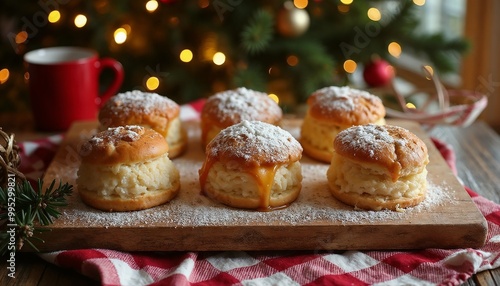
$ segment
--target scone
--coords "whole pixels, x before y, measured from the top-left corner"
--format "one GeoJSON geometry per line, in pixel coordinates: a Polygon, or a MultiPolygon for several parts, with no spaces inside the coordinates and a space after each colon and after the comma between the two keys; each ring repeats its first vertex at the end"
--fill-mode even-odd
{"type": "Polygon", "coordinates": [[[424,200],[427,192],[427,171],[426,166],[429,161],[427,148],[424,142],[411,132],[403,128],[390,125],[379,125],[369,124],[349,128],[339,133],[334,141],[334,151],[330,166],[327,172],[327,178],[331,192],[337,199],[347,204],[361,209],[376,210],[386,209],[397,210],[417,205],[424,200]]]}
{"type": "Polygon", "coordinates": [[[202,167],[199,172],[202,192],[211,198],[222,203],[236,208],[253,209],[264,211],[285,207],[293,202],[299,195],[302,184],[301,166],[299,161],[302,154],[302,147],[288,132],[274,125],[258,121],[242,121],[223,130],[206,146],[206,158],[202,167]]]}
{"type": "Polygon", "coordinates": [[[76,183],[78,187],[78,192],[83,202],[92,207],[106,211],[128,211],[145,209],[165,203],[172,199],[177,194],[180,187],[179,172],[168,156],[168,145],[164,137],[152,129],[134,125],[109,128],[96,134],[83,144],[81,150],[82,161],[77,173],[76,183]]]}
{"type": "Polygon", "coordinates": [[[333,147],[332,143],[338,133],[347,128],[356,125],[360,125],[372,123],[377,124],[385,124],[385,108],[380,98],[365,91],[358,90],[347,87],[338,87],[333,86],[320,89],[315,92],[307,100],[308,110],[305,116],[301,130],[300,141],[304,149],[304,153],[313,158],[324,162],[329,163],[333,152],[333,147]]]}
{"type": "Polygon", "coordinates": [[[186,132],[181,123],[180,116],[180,108],[178,104],[166,97],[153,93],[142,92],[137,90],[127,92],[118,94],[109,99],[100,110],[98,117],[100,125],[100,129],[104,130],[109,127],[114,127],[128,125],[138,125],[148,127],[153,129],[165,137],[169,146],[169,154],[170,158],[174,158],[180,155],[187,147],[187,139],[186,132]]]}
{"type": "Polygon", "coordinates": [[[282,118],[282,111],[278,104],[265,93],[243,88],[235,89],[217,93],[208,98],[201,112],[201,135],[202,145],[203,149],[222,129],[238,123],[244,120],[251,121],[261,121],[275,125],[279,124],[282,118]]]}

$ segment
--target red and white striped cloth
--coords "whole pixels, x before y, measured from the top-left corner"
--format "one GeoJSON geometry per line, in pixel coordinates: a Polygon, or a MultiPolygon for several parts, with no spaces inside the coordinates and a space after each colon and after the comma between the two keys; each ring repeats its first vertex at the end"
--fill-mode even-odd
{"type": "MultiPolygon", "coordinates": [[[[327,251],[323,252],[311,251],[219,252],[126,252],[104,249],[65,250],[40,254],[43,259],[62,267],[72,269],[82,274],[95,279],[104,285],[218,285],[222,284],[253,285],[418,285],[459,285],[477,272],[500,267],[500,206],[467,189],[473,200],[485,217],[488,223],[487,243],[480,249],[429,249],[410,251],[327,251]]],[[[41,140],[20,143],[23,151],[21,170],[31,178],[39,178],[53,157],[63,137],[58,135],[41,140]]],[[[199,101],[182,107],[181,115],[184,120],[197,119],[204,101],[199,101]]],[[[453,151],[445,143],[435,140],[436,145],[453,170],[455,170],[455,159],[453,151]]]]}

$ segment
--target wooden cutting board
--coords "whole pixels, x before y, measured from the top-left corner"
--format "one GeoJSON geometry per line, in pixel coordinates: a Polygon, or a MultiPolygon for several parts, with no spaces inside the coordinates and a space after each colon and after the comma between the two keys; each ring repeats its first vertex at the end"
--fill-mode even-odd
{"type": "MultiPolygon", "coordinates": [[[[301,161],[303,172],[303,187],[299,198],[288,208],[267,212],[234,209],[215,202],[200,194],[198,172],[204,158],[200,142],[200,133],[197,121],[185,123],[189,136],[188,152],[173,161],[181,173],[181,191],[173,201],[161,206],[142,211],[119,213],[107,213],[90,208],[81,202],[75,180],[80,158],[78,154],[82,141],[90,137],[95,131],[96,122],[81,122],[74,124],[67,134],[55,158],[46,172],[45,183],[55,179],[74,184],[75,190],[69,201],[69,206],[62,209],[62,215],[51,227],[52,231],[43,233],[44,243],[36,244],[41,251],[87,248],[103,248],[127,251],[170,251],[245,250],[339,250],[448,248],[477,248],[484,244],[487,232],[487,224],[484,218],[425,133],[417,123],[390,119],[389,124],[398,125],[408,129],[421,138],[427,145],[430,157],[428,181],[429,185],[428,198],[418,206],[401,212],[356,210],[335,200],[329,192],[326,177],[327,164],[321,163],[304,156],[301,161]]],[[[301,120],[286,120],[283,126],[295,136],[299,134],[301,120]]]]}

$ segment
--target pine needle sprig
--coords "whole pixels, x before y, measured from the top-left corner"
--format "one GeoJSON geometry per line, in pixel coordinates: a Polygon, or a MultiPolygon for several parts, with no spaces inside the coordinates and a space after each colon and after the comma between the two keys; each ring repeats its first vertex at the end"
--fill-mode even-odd
{"type": "Polygon", "coordinates": [[[35,215],[34,217],[35,212],[29,206],[26,212],[23,208],[20,212],[19,216],[16,216],[16,221],[17,229],[16,233],[17,241],[16,249],[21,249],[27,242],[35,251],[39,251],[37,247],[34,244],[32,240],[35,240],[44,243],[44,240],[36,236],[35,237],[35,233],[39,233],[50,230],[49,229],[37,227],[34,225],[35,221],[35,215]]]}
{"type": "Polygon", "coordinates": [[[19,195],[17,202],[19,209],[25,209],[30,206],[33,209],[36,220],[42,225],[48,225],[53,223],[53,218],[58,218],[60,214],[57,208],[68,205],[65,197],[71,195],[72,191],[72,186],[67,183],[63,185],[60,181],[58,188],[54,188],[55,184],[55,179],[51,183],[43,192],[43,181],[38,179],[37,188],[35,191],[29,182],[25,181],[19,186],[17,191],[19,195]]]}
{"type": "Polygon", "coordinates": [[[34,225],[34,213],[30,206],[27,210],[22,209],[14,218],[14,223],[2,225],[8,228],[0,233],[0,254],[3,255],[8,251],[19,250],[23,247],[25,243],[29,244],[34,250],[38,251],[38,248],[34,244],[33,240],[44,242],[41,238],[35,236],[34,237],[35,233],[40,233],[48,230],[48,229],[36,227],[34,225]],[[15,242],[14,244],[10,237],[15,237],[15,242]]]}
{"type": "Polygon", "coordinates": [[[244,49],[251,54],[253,53],[257,53],[264,50],[268,46],[272,39],[274,31],[273,27],[274,23],[273,24],[274,19],[272,15],[268,12],[264,10],[258,10],[254,15],[242,32],[242,44],[244,49]]]}
{"type": "Polygon", "coordinates": [[[0,228],[3,230],[0,234],[0,253],[5,253],[8,249],[12,228],[15,228],[16,246],[16,250],[21,249],[26,242],[35,250],[38,251],[33,242],[35,240],[43,242],[44,241],[35,235],[48,230],[45,226],[52,224],[60,215],[58,208],[68,205],[66,197],[71,195],[74,187],[68,183],[62,184],[60,181],[57,187],[54,179],[49,186],[43,190],[43,180],[38,179],[36,191],[26,179],[16,185],[13,194],[9,193],[9,189],[0,187],[0,228]]]}

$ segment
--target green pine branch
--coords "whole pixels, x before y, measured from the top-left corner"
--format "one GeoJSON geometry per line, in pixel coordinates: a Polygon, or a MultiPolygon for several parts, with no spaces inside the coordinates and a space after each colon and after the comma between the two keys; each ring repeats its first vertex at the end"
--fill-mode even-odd
{"type": "Polygon", "coordinates": [[[43,192],[43,180],[38,180],[36,191],[26,179],[23,182],[16,185],[13,190],[0,187],[0,228],[2,231],[0,234],[0,252],[2,255],[8,251],[12,251],[10,242],[10,238],[13,234],[16,239],[15,250],[21,249],[24,243],[28,243],[33,249],[37,250],[32,240],[44,241],[34,234],[49,230],[43,227],[52,224],[60,215],[58,208],[67,205],[66,197],[71,195],[73,186],[67,183],[63,184],[61,183],[55,188],[55,179],[43,192]],[[10,232],[15,231],[15,233],[10,232]]]}
{"type": "Polygon", "coordinates": [[[249,53],[252,54],[260,52],[264,50],[269,44],[273,37],[274,32],[273,28],[274,24],[274,17],[268,12],[264,10],[258,10],[254,15],[247,25],[243,30],[241,34],[243,48],[249,53]]]}

